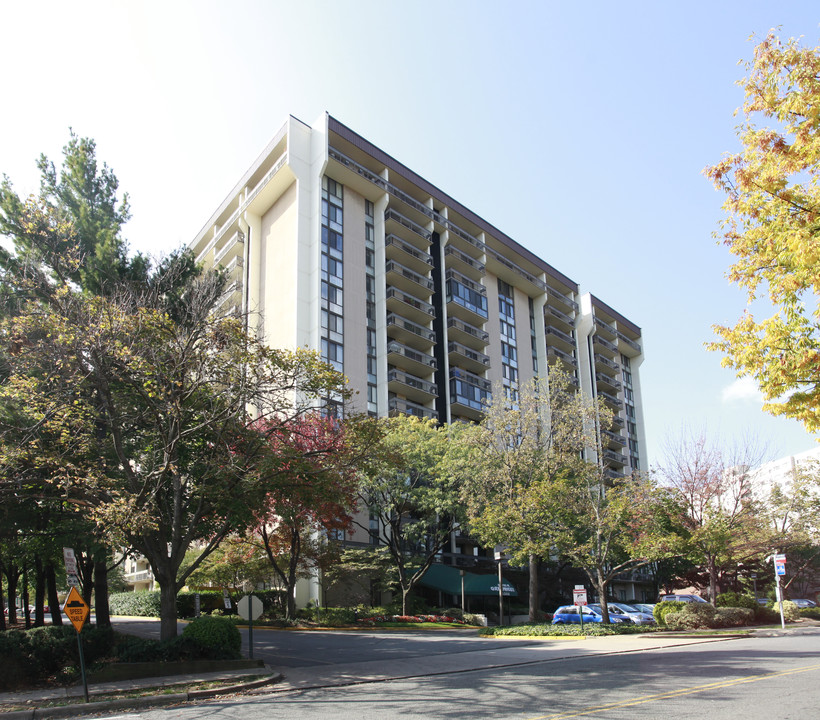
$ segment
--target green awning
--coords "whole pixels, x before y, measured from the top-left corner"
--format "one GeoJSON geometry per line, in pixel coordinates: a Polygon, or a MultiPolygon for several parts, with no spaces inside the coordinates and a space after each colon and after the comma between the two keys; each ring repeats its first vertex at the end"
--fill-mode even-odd
{"type": "MultiPolygon", "coordinates": [[[[450,594],[461,595],[461,576],[458,568],[438,563],[433,563],[418,583],[450,594]]],[[[499,591],[497,574],[480,575],[475,573],[465,572],[464,579],[464,595],[477,596],[491,595],[497,596],[499,591]]],[[[502,577],[503,583],[503,595],[509,597],[518,595],[514,586],[502,577]]]]}

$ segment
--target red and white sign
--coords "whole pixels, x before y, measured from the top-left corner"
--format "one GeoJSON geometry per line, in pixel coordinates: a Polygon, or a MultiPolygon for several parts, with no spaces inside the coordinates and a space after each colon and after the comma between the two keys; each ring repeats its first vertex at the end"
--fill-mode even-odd
{"type": "Polygon", "coordinates": [[[587,595],[585,587],[582,585],[576,585],[573,591],[573,599],[574,605],[579,606],[583,606],[587,605],[587,595]]]}

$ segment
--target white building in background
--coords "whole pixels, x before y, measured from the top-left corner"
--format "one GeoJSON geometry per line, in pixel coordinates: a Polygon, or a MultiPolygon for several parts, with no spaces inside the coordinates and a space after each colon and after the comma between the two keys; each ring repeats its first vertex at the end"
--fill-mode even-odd
{"type": "MultiPolygon", "coordinates": [[[[231,274],[230,292],[224,300],[225,310],[251,313],[253,327],[271,347],[314,349],[349,378],[352,387],[360,391],[357,408],[377,416],[404,413],[446,421],[480,419],[482,404],[497,383],[514,396],[521,384],[545,370],[551,360],[561,361],[587,395],[602,397],[615,413],[616,427],[607,437],[606,461],[613,478],[647,468],[639,370],[644,356],[639,326],[475,213],[326,113],[310,126],[290,116],[191,243],[198,263],[223,267],[231,274]]],[[[476,171],[497,182],[488,154],[475,153],[476,171]]],[[[608,257],[585,256],[585,263],[611,263],[613,274],[624,267],[616,254],[608,257]]],[[[453,538],[452,555],[473,555],[474,549],[453,538]]],[[[366,544],[371,538],[362,532],[353,539],[366,544]]],[[[541,212],[538,208],[521,208],[521,212],[541,212]]]]}

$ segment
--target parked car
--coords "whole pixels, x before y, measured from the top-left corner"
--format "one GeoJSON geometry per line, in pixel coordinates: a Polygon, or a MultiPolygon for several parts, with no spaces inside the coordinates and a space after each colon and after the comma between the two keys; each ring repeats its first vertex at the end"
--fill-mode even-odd
{"type": "Polygon", "coordinates": [[[817,607],[817,603],[811,600],[807,599],[792,599],[791,601],[799,608],[804,608],[817,607]]]}
{"type": "Polygon", "coordinates": [[[627,603],[639,609],[640,611],[654,616],[654,612],[655,604],[645,603],[627,603]]]}
{"type": "Polygon", "coordinates": [[[648,625],[657,624],[652,612],[646,612],[634,605],[618,602],[609,602],[608,607],[611,612],[615,611],[628,616],[635,625],[648,625]]]}
{"type": "MultiPolygon", "coordinates": [[[[552,624],[569,624],[581,622],[581,616],[579,613],[579,606],[571,605],[559,607],[553,614],[552,624]]],[[[599,605],[581,606],[584,623],[601,623],[603,619],[602,611],[599,605]]],[[[617,624],[625,623],[632,624],[632,621],[629,616],[610,610],[609,615],[610,623],[617,624]]]]}
{"type": "Polygon", "coordinates": [[[669,594],[667,595],[661,596],[660,601],[678,601],[687,602],[708,603],[708,601],[698,595],[690,594],[669,594]]]}

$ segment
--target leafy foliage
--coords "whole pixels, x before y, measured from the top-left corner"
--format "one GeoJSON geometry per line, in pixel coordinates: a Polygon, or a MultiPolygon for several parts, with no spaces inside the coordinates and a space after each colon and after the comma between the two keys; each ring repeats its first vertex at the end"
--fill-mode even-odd
{"type": "Polygon", "coordinates": [[[238,658],[241,647],[241,636],[235,624],[229,619],[216,616],[203,616],[193,620],[184,629],[182,635],[183,639],[191,639],[200,646],[209,650],[216,655],[222,656],[226,659],[238,658]]]}
{"type": "MultiPolygon", "coordinates": [[[[379,446],[374,449],[370,462],[363,474],[358,492],[362,506],[369,509],[371,516],[378,519],[379,543],[386,547],[395,567],[402,598],[402,614],[406,614],[408,595],[448,541],[452,532],[463,519],[463,509],[459,498],[460,476],[458,458],[459,446],[448,440],[463,429],[459,426],[439,427],[433,420],[422,420],[412,416],[400,415],[383,421],[384,437],[379,446]]],[[[370,532],[370,526],[360,525],[366,532],[370,532]]]]}
{"type": "Polygon", "coordinates": [[[800,420],[811,433],[820,429],[820,306],[817,301],[820,290],[820,246],[817,241],[820,228],[820,124],[817,109],[820,104],[820,48],[802,47],[796,39],[782,40],[771,31],[755,48],[752,61],[746,64],[747,75],[739,84],[745,89],[745,102],[740,110],[743,120],[736,131],[744,148],[703,171],[727,197],[723,206],[726,216],[719,236],[736,258],[728,273],[729,280],[746,290],[749,303],[766,296],[775,312],[761,321],[747,310],[734,326],[714,326],[720,339],[709,347],[724,354],[723,365],[735,368],[739,376],[752,376],[766,399],[764,410],[800,420]]]}

